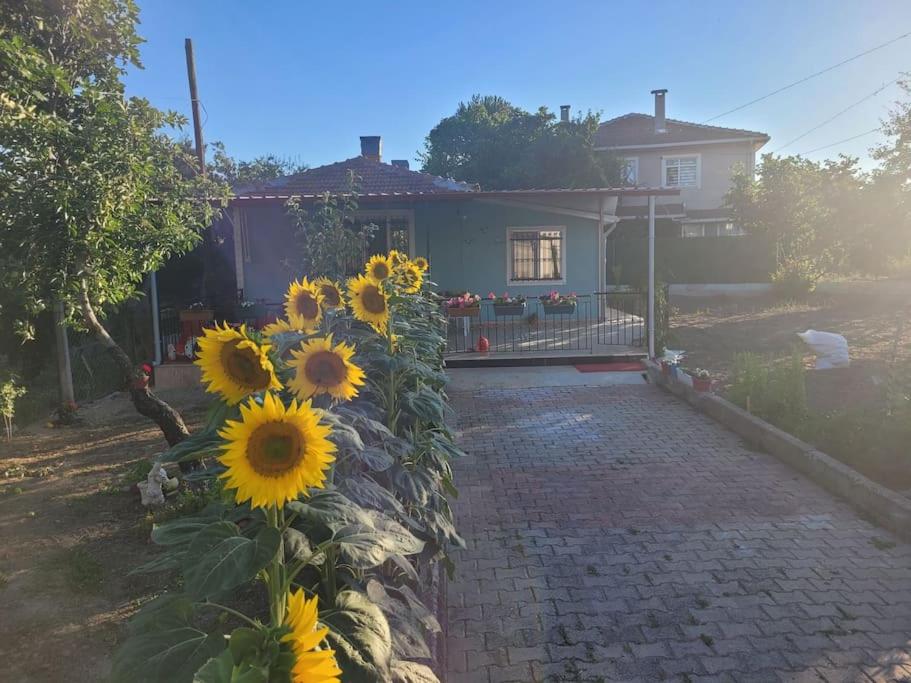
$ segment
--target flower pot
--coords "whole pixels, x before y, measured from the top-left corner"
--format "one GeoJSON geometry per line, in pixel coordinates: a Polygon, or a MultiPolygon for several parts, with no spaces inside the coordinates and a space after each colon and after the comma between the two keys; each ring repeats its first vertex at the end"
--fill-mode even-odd
{"type": "Polygon", "coordinates": [[[556,304],[546,304],[545,302],[542,306],[546,315],[565,315],[574,313],[576,307],[576,303],[556,304]]]}
{"type": "Polygon", "coordinates": [[[525,315],[526,305],[524,302],[520,304],[494,304],[493,306],[495,315],[499,317],[504,316],[521,316],[525,315]]]}
{"type": "Polygon", "coordinates": [[[712,387],[712,382],[711,378],[701,378],[693,376],[692,381],[694,390],[698,392],[710,392],[712,387]]]}
{"type": "Polygon", "coordinates": [[[456,318],[479,317],[480,306],[471,306],[467,307],[447,307],[447,315],[451,318],[456,318]]]}
{"type": "Polygon", "coordinates": [[[671,364],[667,361],[661,360],[661,372],[664,377],[670,377],[671,371],[671,364]]]}
{"type": "Polygon", "coordinates": [[[188,309],[179,311],[179,320],[182,322],[203,322],[212,320],[214,317],[214,311],[211,309],[188,309]]]}

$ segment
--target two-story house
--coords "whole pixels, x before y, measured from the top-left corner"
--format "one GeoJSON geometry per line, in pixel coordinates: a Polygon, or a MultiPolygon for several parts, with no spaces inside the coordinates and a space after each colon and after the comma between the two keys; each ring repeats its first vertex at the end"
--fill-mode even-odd
{"type": "MultiPolygon", "coordinates": [[[[600,125],[595,137],[596,148],[622,159],[626,185],[679,189],[679,197],[660,198],[657,207],[656,234],[659,239],[659,268],[664,270],[664,277],[673,282],[737,282],[766,280],[768,273],[768,250],[764,245],[761,254],[755,254],[756,240],[746,239],[736,242],[726,238],[746,237],[742,228],[731,221],[724,207],[724,198],[731,185],[732,174],[739,168],[752,173],[757,151],[771,139],[766,133],[687,122],[666,118],[667,90],[654,90],[654,114],[629,113],[606,121],[600,125]]],[[[621,240],[620,247],[611,240],[608,244],[608,270],[624,269],[643,260],[630,256],[643,248],[647,207],[641,197],[623,197],[616,213],[620,219],[611,235],[612,240],[621,240]]],[[[624,280],[635,280],[629,269],[624,280]]]]}

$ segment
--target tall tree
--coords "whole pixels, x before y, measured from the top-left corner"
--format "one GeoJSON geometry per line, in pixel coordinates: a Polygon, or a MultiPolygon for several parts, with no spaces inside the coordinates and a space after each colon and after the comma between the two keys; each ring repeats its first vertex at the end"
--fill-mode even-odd
{"type": "Polygon", "coordinates": [[[475,95],[467,102],[460,103],[454,114],[441,120],[426,137],[424,151],[421,155],[423,171],[433,174],[479,184],[484,189],[572,188],[616,185],[620,179],[619,166],[615,159],[594,149],[594,136],[599,124],[599,116],[591,112],[578,115],[569,122],[561,122],[544,107],[533,113],[522,110],[501,97],[475,95]]]}
{"type": "Polygon", "coordinates": [[[137,410],[157,423],[171,445],[189,434],[179,414],[149,391],[146,377],[110,335],[104,324],[105,308],[115,306],[135,296],[145,274],[158,269],[169,256],[191,250],[217,212],[212,200],[226,195],[221,185],[197,177],[195,159],[186,146],[166,133],[187,123],[175,113],[159,111],[142,98],[126,98],[122,78],[127,65],[140,66],[138,47],[141,41],[135,30],[139,12],[133,0],[4,0],[0,12],[0,280],[3,287],[15,289],[31,315],[62,301],[71,322],[85,327],[108,349],[123,376],[137,410]]]}
{"type": "Polygon", "coordinates": [[[296,174],[307,170],[308,165],[297,162],[289,158],[280,157],[274,154],[260,155],[249,161],[237,160],[228,154],[225,146],[222,142],[216,141],[210,146],[214,149],[213,160],[208,166],[208,172],[232,187],[251,185],[283,176],[296,174]]]}

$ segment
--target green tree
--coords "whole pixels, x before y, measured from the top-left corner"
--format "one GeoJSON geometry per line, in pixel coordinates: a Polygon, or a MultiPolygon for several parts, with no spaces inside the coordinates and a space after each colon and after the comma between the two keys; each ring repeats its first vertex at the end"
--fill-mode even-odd
{"type": "Polygon", "coordinates": [[[812,290],[822,275],[845,269],[849,262],[850,249],[865,219],[861,202],[868,178],[858,170],[857,159],[843,156],[836,160],[816,162],[798,156],[778,157],[767,153],[762,158],[754,176],[742,169],[735,173],[725,201],[733,221],[751,233],[766,236],[777,250],[779,266],[772,278],[794,294],[812,290]]]}
{"type": "Polygon", "coordinates": [[[232,187],[255,184],[283,176],[296,174],[307,170],[307,165],[271,154],[259,156],[249,161],[238,161],[229,155],[223,143],[216,141],[210,145],[214,150],[213,158],[207,169],[209,173],[232,187]]]}
{"type": "Polygon", "coordinates": [[[599,116],[591,112],[578,115],[569,122],[560,122],[544,107],[533,113],[522,110],[501,97],[475,95],[467,102],[460,103],[454,115],[444,118],[427,135],[421,159],[424,172],[478,184],[484,189],[573,188],[603,186],[619,184],[619,165],[615,159],[594,149],[594,136],[599,124],[599,116]]]}
{"type": "MultiPolygon", "coordinates": [[[[29,319],[59,300],[63,302],[71,322],[86,328],[108,349],[120,369],[137,410],[157,422],[169,444],[177,443],[189,434],[178,413],[148,390],[147,378],[109,334],[104,324],[104,311],[135,296],[145,274],[158,269],[169,256],[191,250],[216,213],[216,199],[225,196],[222,186],[196,176],[194,159],[186,146],[166,134],[186,122],[175,113],[159,111],[142,98],[125,98],[122,78],[127,65],[140,66],[138,47],[141,41],[135,30],[139,12],[132,0],[5,0],[0,11],[0,237],[0,279],[4,288],[16,291],[29,319]]],[[[29,333],[28,321],[22,321],[24,335],[29,333]]]]}

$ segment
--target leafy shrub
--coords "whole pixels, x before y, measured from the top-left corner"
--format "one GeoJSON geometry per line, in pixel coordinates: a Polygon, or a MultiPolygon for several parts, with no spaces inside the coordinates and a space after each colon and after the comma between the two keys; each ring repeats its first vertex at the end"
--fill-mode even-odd
{"type": "Polygon", "coordinates": [[[787,299],[801,299],[806,297],[815,290],[818,281],[822,274],[811,259],[789,258],[783,260],[771,277],[773,290],[777,296],[787,299]]]}
{"type": "Polygon", "coordinates": [[[16,409],[16,403],[18,399],[26,394],[26,389],[18,384],[15,378],[10,377],[0,383],[0,414],[3,418],[5,431],[7,440],[11,440],[13,432],[13,421],[16,409]]]}
{"type": "Polygon", "coordinates": [[[789,357],[776,363],[750,352],[735,354],[732,372],[732,385],[728,392],[729,398],[738,405],[785,430],[799,429],[807,417],[807,405],[803,359],[801,354],[796,348],[789,357]]]}

